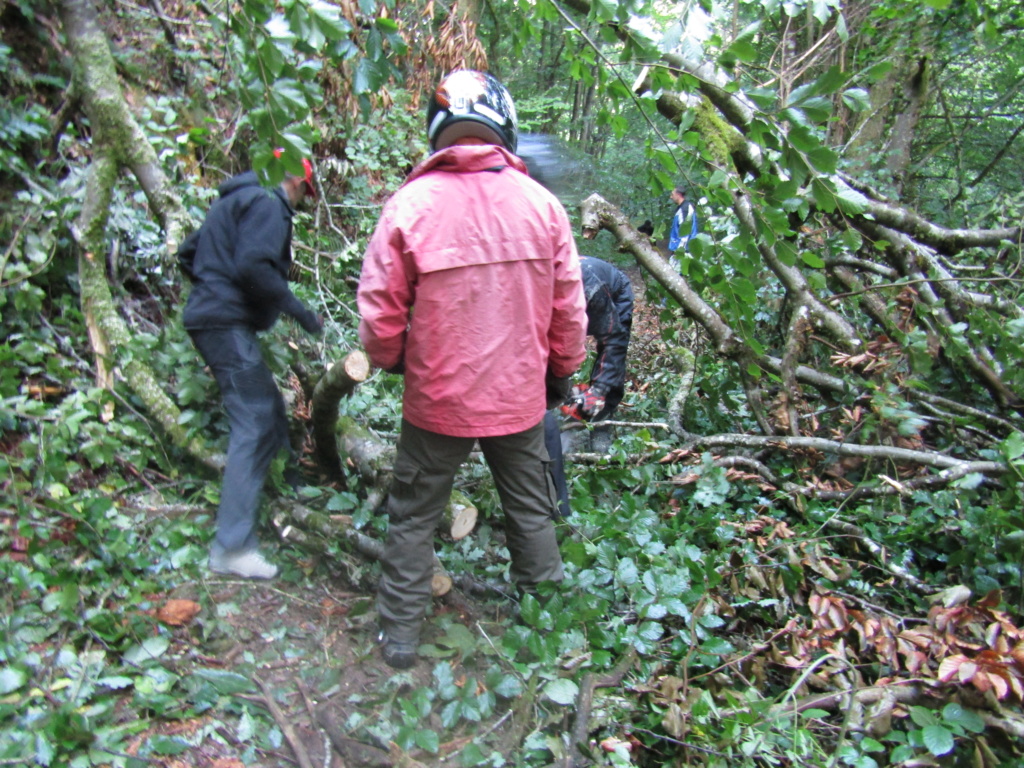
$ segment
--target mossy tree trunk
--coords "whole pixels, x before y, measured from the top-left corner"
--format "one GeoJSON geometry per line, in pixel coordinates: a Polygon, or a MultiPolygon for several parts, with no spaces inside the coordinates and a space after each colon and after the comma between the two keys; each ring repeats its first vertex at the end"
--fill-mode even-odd
{"type": "Polygon", "coordinates": [[[129,170],[140,184],[156,217],[167,232],[168,253],[173,252],[185,228],[188,218],[170,187],[153,148],[130,111],[122,93],[108,41],[100,25],[94,5],[87,0],[64,0],[60,7],[62,21],[73,60],[74,82],[93,133],[93,156],[88,172],[85,198],[81,213],[71,230],[80,249],[79,268],[83,312],[96,333],[93,348],[97,356],[109,353],[113,360],[104,360],[104,365],[122,364],[126,382],[174,443],[211,467],[217,467],[217,461],[201,442],[189,436],[179,422],[180,411],[144,360],[120,355],[130,342],[130,330],[118,311],[105,273],[105,255],[109,247],[107,228],[113,189],[122,170],[129,170]]]}

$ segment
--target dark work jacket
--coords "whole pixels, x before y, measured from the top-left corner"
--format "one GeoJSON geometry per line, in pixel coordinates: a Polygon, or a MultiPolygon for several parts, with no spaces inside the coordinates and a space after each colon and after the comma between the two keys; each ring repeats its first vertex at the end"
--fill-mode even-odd
{"type": "Polygon", "coordinates": [[[307,329],[318,326],[318,318],[292,294],[287,281],[291,258],[292,217],[294,213],[282,189],[267,190],[261,185],[255,172],[250,171],[228,179],[219,188],[220,197],[211,207],[194,243],[195,251],[190,267],[193,287],[184,312],[185,329],[194,330],[246,327],[258,331],[270,328],[281,313],[293,316],[307,329]]]}
{"type": "Polygon", "coordinates": [[[588,320],[587,334],[596,337],[597,357],[591,370],[590,385],[604,390],[606,399],[606,415],[620,403],[624,394],[627,350],[630,338],[634,298],[629,278],[614,266],[595,257],[581,256],[580,260],[586,301],[586,312],[588,320]]]}

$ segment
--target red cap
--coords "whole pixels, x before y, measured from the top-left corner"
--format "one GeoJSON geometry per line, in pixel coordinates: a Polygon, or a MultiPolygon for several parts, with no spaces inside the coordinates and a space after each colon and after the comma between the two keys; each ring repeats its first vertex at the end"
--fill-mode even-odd
{"type": "MultiPolygon", "coordinates": [[[[308,158],[303,158],[302,162],[305,174],[304,178],[307,194],[315,199],[317,195],[316,189],[313,183],[313,168],[311,162],[308,158]]],[[[276,148],[273,153],[276,158],[280,158],[284,152],[284,148],[276,148]]]]}

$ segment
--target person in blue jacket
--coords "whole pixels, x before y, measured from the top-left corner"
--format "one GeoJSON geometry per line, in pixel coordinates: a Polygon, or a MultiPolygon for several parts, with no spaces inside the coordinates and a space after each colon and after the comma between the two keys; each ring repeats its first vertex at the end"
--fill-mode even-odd
{"type": "Polygon", "coordinates": [[[685,189],[676,188],[670,193],[670,197],[677,206],[672,218],[669,237],[668,250],[673,255],[671,259],[674,265],[679,269],[679,259],[673,254],[682,247],[684,252],[688,250],[688,242],[697,235],[699,228],[696,210],[692,203],[687,201],[685,189]]]}
{"type": "MultiPolygon", "coordinates": [[[[560,410],[567,417],[581,421],[596,422],[609,418],[623,399],[626,375],[626,361],[631,332],[634,298],[629,278],[612,264],[592,256],[580,256],[580,262],[586,303],[587,335],[596,338],[596,357],[591,370],[589,382],[576,386],[560,410]]],[[[551,462],[550,467],[558,498],[558,514],[563,517],[569,515],[569,500],[558,418],[553,408],[545,416],[545,442],[551,462]]]]}
{"type": "Polygon", "coordinates": [[[272,459],[282,447],[290,451],[285,402],[262,355],[256,333],[270,328],[282,313],[292,316],[309,334],[320,334],[322,320],[294,296],[287,283],[291,259],[292,219],[296,207],[307,194],[315,197],[311,163],[304,159],[305,176],[289,176],[274,190],[264,188],[252,170],[229,179],[219,186],[219,199],[213,203],[201,228],[186,239],[177,253],[180,265],[193,284],[183,315],[186,330],[218,383],[231,426],[215,536],[209,556],[209,570],[249,578],[272,579],[279,570],[260,553],[255,532],[260,494],[272,459]]]}

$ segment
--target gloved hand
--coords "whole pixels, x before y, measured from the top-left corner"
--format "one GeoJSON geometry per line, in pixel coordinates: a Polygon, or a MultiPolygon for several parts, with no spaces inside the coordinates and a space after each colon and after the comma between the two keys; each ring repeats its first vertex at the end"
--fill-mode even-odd
{"type": "Polygon", "coordinates": [[[565,405],[560,410],[568,417],[582,421],[590,421],[599,415],[606,405],[606,394],[602,387],[592,387],[588,384],[582,384],[573,388],[572,392],[565,405]]]}
{"type": "Polygon", "coordinates": [[[559,406],[563,404],[570,392],[571,376],[556,377],[549,370],[545,377],[546,395],[546,408],[551,409],[559,406]]]}
{"type": "Polygon", "coordinates": [[[305,331],[317,337],[322,332],[323,326],[323,322],[319,315],[307,309],[305,313],[301,316],[296,318],[305,331]]]}
{"type": "Polygon", "coordinates": [[[395,365],[389,368],[385,369],[387,373],[399,375],[404,375],[405,369],[404,359],[400,359],[395,365]]]}

